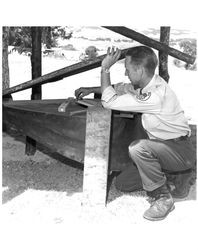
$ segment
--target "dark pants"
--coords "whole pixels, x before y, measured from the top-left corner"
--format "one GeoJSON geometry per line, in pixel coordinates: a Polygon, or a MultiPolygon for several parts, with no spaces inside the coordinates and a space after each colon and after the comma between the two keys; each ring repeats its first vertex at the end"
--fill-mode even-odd
{"type": "Polygon", "coordinates": [[[184,171],[193,167],[195,159],[192,145],[189,138],[185,138],[177,141],[172,140],[162,141],[146,139],[136,140],[131,143],[129,147],[129,153],[132,160],[131,165],[120,174],[117,178],[115,183],[116,187],[122,191],[133,191],[143,189],[147,191],[152,191],[161,186],[166,182],[166,176],[163,171],[175,172],[180,171],[184,171]]]}

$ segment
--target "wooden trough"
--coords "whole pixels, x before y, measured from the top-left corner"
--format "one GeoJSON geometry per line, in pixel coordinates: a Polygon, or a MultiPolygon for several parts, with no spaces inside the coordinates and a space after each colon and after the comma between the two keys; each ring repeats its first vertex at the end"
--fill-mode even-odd
{"type": "Polygon", "coordinates": [[[128,114],[104,109],[100,104],[100,100],[95,100],[96,105],[92,107],[87,108],[75,102],[75,98],[68,106],[66,112],[58,112],[59,105],[68,100],[62,100],[43,100],[21,101],[11,101],[3,103],[3,120],[5,126],[15,128],[23,134],[31,138],[44,145],[53,151],[58,153],[63,156],[78,162],[84,164],[84,182],[83,187],[87,203],[94,205],[104,205],[106,201],[106,194],[108,173],[115,171],[120,171],[127,167],[130,163],[130,159],[128,155],[128,146],[133,140],[146,137],[141,125],[140,120],[140,114],[134,114],[134,118],[128,118],[128,114]]]}
{"type": "MultiPolygon", "coordinates": [[[[95,100],[95,105],[88,108],[77,103],[75,100],[71,101],[65,112],[58,112],[58,106],[68,100],[41,100],[41,88],[42,84],[57,81],[63,78],[89,70],[100,66],[105,55],[100,56],[93,61],[81,62],[59,70],[50,73],[43,76],[40,75],[41,70],[37,70],[38,65],[34,66],[38,57],[38,48],[32,36],[33,42],[32,54],[33,70],[34,72],[32,80],[4,90],[3,95],[4,100],[8,100],[12,94],[32,87],[32,94],[31,101],[3,101],[3,123],[7,126],[15,127],[25,135],[27,136],[26,152],[30,154],[35,152],[36,141],[48,147],[52,150],[64,156],[80,163],[84,164],[84,169],[83,190],[84,196],[83,205],[94,206],[98,205],[103,206],[106,204],[107,184],[108,173],[112,171],[118,171],[125,168],[130,161],[128,154],[128,146],[133,140],[143,138],[146,136],[140,124],[140,114],[134,114],[133,118],[127,118],[125,113],[121,113],[105,109],[101,106],[100,100],[95,100]],[[29,149],[27,151],[27,145],[29,145],[29,149]]],[[[135,40],[140,41],[144,44],[155,48],[162,52],[167,56],[169,54],[188,63],[193,63],[195,58],[178,51],[165,44],[156,41],[124,27],[105,27],[111,30],[119,33],[135,40]]],[[[35,35],[35,39],[40,43],[41,36],[35,35]]],[[[126,49],[122,51],[121,60],[125,55],[126,49]]]]}

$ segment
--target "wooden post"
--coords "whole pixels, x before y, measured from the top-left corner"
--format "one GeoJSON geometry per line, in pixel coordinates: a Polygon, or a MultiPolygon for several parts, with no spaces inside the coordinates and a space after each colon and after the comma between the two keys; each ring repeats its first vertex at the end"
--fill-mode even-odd
{"type": "Polygon", "coordinates": [[[111,110],[108,110],[101,107],[89,107],[87,113],[86,134],[85,149],[84,168],[83,191],[83,205],[89,208],[94,207],[98,207],[102,208],[106,205],[107,189],[108,168],[109,158],[110,132],[111,126],[111,110]]]}
{"type": "MultiPolygon", "coordinates": [[[[3,36],[2,43],[3,47],[2,52],[2,76],[3,90],[9,88],[10,84],[9,69],[8,55],[9,37],[9,27],[3,27],[3,36]]],[[[11,94],[7,94],[9,95],[3,97],[3,101],[7,101],[12,100],[12,98],[11,94]]]]}
{"type": "MultiPolygon", "coordinates": [[[[159,74],[168,84],[169,79],[168,66],[168,55],[167,53],[163,51],[159,51],[159,74]]],[[[168,46],[169,45],[170,31],[170,27],[160,27],[160,42],[168,46]]]]}
{"type": "Polygon", "coordinates": [[[7,27],[3,27],[3,37],[2,41],[3,39],[2,61],[2,75],[3,89],[9,88],[10,82],[9,76],[9,72],[8,55],[8,48],[9,38],[8,40],[9,32],[9,28],[7,27]]]}
{"type": "MultiPolygon", "coordinates": [[[[32,43],[32,53],[31,57],[32,73],[32,79],[34,79],[41,76],[42,72],[42,64],[41,60],[42,56],[41,51],[41,42],[42,28],[40,27],[31,27],[32,43]]],[[[26,146],[25,153],[28,155],[34,155],[36,151],[36,141],[31,138],[27,136],[26,139],[26,146]]],[[[38,100],[42,98],[41,85],[32,87],[32,91],[31,100],[38,100]]]]}
{"type": "MultiPolygon", "coordinates": [[[[42,28],[40,27],[31,27],[32,41],[32,54],[31,58],[32,72],[32,79],[34,79],[41,76],[42,74],[42,61],[41,46],[41,42],[42,28]]],[[[31,99],[34,100],[38,100],[42,98],[41,87],[42,86],[35,86],[33,87],[32,88],[32,94],[31,99]]]]}
{"type": "Polygon", "coordinates": [[[95,93],[94,95],[94,99],[101,99],[101,96],[103,95],[95,93]]]}

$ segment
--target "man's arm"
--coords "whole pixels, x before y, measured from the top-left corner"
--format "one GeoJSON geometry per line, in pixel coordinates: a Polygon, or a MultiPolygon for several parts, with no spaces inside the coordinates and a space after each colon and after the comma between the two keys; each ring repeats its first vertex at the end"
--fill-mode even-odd
{"type": "Polygon", "coordinates": [[[101,94],[101,87],[80,87],[80,88],[75,90],[75,95],[77,99],[82,99],[83,97],[88,95],[92,93],[97,94],[101,94]]]}
{"type": "Polygon", "coordinates": [[[162,103],[162,98],[160,98],[159,94],[154,92],[149,92],[144,95],[144,96],[139,94],[135,95],[129,93],[124,95],[118,96],[115,90],[110,86],[106,88],[102,95],[102,104],[105,108],[115,110],[124,111],[135,112],[139,112],[143,113],[146,112],[151,114],[157,114],[161,111],[162,103]]]}
{"type": "Polygon", "coordinates": [[[117,62],[121,54],[121,51],[118,49],[114,50],[114,48],[110,49],[111,48],[108,48],[106,57],[103,60],[101,66],[101,92],[103,93],[106,88],[110,86],[111,86],[110,73],[109,69],[110,71],[111,66],[117,62]]]}
{"type": "Polygon", "coordinates": [[[107,51],[107,55],[103,60],[101,66],[101,87],[82,87],[76,90],[75,91],[75,95],[77,99],[82,99],[83,97],[88,95],[92,93],[98,94],[102,94],[105,89],[109,86],[111,85],[110,77],[110,73],[109,70],[111,66],[117,62],[121,54],[121,51],[118,49],[114,50],[114,48],[112,48],[112,51],[109,47],[107,51]]]}

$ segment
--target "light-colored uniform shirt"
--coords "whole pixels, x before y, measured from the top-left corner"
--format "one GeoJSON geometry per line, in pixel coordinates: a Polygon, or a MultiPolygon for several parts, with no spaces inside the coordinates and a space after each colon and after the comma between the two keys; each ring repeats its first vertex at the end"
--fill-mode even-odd
{"type": "Polygon", "coordinates": [[[105,89],[102,94],[102,103],[104,107],[109,109],[123,111],[138,112],[142,113],[142,124],[150,139],[157,139],[166,140],[176,138],[187,135],[190,136],[191,132],[186,118],[177,98],[175,94],[171,89],[169,85],[158,75],[154,75],[150,82],[142,89],[134,90],[131,84],[124,84],[118,83],[114,88],[110,86],[105,89]]]}

